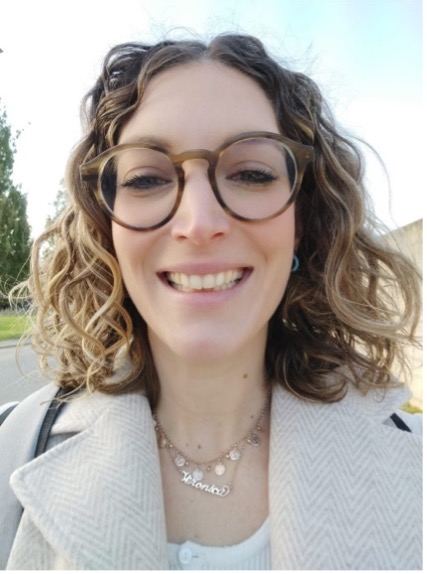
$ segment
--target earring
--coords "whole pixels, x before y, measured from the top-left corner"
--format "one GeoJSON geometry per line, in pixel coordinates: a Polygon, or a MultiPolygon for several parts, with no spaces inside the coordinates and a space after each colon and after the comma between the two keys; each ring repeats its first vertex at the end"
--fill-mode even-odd
{"type": "Polygon", "coordinates": [[[298,270],[300,265],[299,259],[295,253],[293,256],[293,264],[291,270],[291,272],[294,272],[298,270]]]}

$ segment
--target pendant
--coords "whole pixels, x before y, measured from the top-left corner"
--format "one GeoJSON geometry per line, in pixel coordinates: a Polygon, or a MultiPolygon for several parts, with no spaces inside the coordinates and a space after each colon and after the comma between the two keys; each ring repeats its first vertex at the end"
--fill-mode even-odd
{"type": "Polygon", "coordinates": [[[234,448],[230,450],[229,454],[229,458],[233,461],[235,461],[239,460],[241,456],[241,452],[238,447],[234,447],[234,448]]]}
{"type": "Polygon", "coordinates": [[[186,461],[186,460],[182,455],[178,454],[174,459],[174,462],[176,466],[180,468],[181,467],[185,465],[186,461]]]}
{"type": "Polygon", "coordinates": [[[247,442],[253,446],[259,446],[260,442],[259,436],[254,432],[253,432],[247,440],[247,442]]]}
{"type": "Polygon", "coordinates": [[[204,475],[203,471],[199,468],[198,467],[193,470],[192,475],[193,479],[197,481],[201,481],[203,479],[204,475]]]}
{"type": "Polygon", "coordinates": [[[222,498],[226,496],[231,492],[231,488],[227,485],[221,487],[214,484],[210,485],[203,483],[195,478],[194,478],[193,474],[183,470],[180,471],[184,476],[180,479],[184,484],[205,492],[222,498]]]}

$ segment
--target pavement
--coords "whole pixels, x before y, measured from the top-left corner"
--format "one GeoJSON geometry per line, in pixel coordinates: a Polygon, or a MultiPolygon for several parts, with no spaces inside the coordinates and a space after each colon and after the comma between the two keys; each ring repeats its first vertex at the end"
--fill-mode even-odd
{"type": "MultiPolygon", "coordinates": [[[[11,348],[16,347],[18,343],[21,340],[17,339],[9,339],[11,340],[6,340],[0,341],[0,349],[5,348],[11,348]]],[[[26,339],[27,340],[23,340],[21,344],[25,345],[29,345],[30,344],[30,340],[26,339]]]]}
{"type": "Polygon", "coordinates": [[[22,339],[22,343],[17,339],[10,339],[5,341],[0,341],[0,406],[9,402],[20,401],[30,394],[46,384],[47,382],[40,371],[38,364],[38,357],[27,340],[22,339]],[[22,346],[17,347],[18,344],[22,346]]]}

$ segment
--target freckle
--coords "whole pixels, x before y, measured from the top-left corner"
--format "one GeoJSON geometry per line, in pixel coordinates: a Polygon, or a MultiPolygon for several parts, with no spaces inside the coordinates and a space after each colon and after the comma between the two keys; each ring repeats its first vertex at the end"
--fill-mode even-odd
{"type": "Polygon", "coordinates": [[[248,374],[246,373],[244,373],[243,378],[246,379],[248,378],[248,374]]]}
{"type": "Polygon", "coordinates": [[[200,444],[196,447],[199,449],[201,449],[202,448],[200,444]]]}

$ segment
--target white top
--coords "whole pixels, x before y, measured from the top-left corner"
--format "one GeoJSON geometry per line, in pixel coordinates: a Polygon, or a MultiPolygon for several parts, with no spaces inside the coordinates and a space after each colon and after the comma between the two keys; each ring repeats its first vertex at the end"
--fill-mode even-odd
{"type": "Polygon", "coordinates": [[[268,517],[263,525],[249,538],[238,544],[230,546],[220,547],[206,546],[189,541],[181,544],[168,543],[168,557],[171,570],[271,570],[270,539],[270,525],[268,517]]]}

